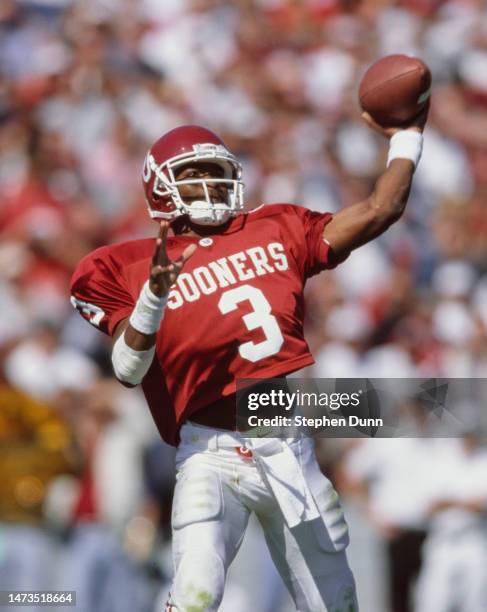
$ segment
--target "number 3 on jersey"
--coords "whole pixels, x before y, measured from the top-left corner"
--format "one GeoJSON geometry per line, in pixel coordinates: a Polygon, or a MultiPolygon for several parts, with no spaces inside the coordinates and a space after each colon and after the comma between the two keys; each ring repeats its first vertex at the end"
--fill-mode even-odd
{"type": "Polygon", "coordinates": [[[219,300],[218,307],[223,315],[236,310],[240,302],[247,301],[251,303],[253,311],[243,316],[243,321],[250,332],[261,327],[266,337],[264,341],[256,343],[252,341],[246,342],[239,346],[239,353],[241,357],[252,362],[256,362],[279,352],[284,342],[282,334],[275,317],[272,313],[270,304],[261,290],[246,284],[224,292],[219,300]]]}

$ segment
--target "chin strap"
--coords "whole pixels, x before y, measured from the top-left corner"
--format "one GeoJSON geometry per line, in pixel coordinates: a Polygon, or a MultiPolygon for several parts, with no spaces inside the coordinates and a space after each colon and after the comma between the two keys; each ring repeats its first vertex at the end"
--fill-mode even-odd
{"type": "Polygon", "coordinates": [[[201,225],[220,225],[226,222],[233,215],[233,211],[225,204],[221,203],[214,204],[210,209],[207,201],[201,200],[193,201],[190,206],[185,206],[185,215],[186,213],[194,224],[201,225]],[[214,208],[217,206],[221,206],[223,208],[214,208]]]}

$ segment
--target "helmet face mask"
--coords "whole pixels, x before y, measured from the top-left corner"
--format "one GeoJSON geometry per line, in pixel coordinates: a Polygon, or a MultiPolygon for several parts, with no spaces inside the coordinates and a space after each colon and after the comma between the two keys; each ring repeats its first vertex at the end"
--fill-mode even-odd
{"type": "Polygon", "coordinates": [[[165,135],[152,146],[146,157],[142,173],[149,213],[152,218],[172,220],[181,215],[188,215],[193,222],[204,225],[220,225],[243,210],[243,184],[241,180],[242,167],[236,157],[228,151],[221,140],[209,130],[195,126],[182,126],[165,135]],[[210,163],[220,166],[223,171],[223,177],[177,179],[178,168],[199,163],[210,163]],[[188,203],[181,194],[180,187],[186,185],[199,185],[202,189],[202,198],[188,203]],[[213,202],[208,188],[220,183],[226,187],[227,196],[225,202],[213,202]],[[175,142],[170,142],[171,146],[166,146],[166,141],[171,139],[175,142]],[[207,137],[210,142],[199,140],[207,137]],[[178,139],[174,136],[180,136],[178,145],[178,139]]]}

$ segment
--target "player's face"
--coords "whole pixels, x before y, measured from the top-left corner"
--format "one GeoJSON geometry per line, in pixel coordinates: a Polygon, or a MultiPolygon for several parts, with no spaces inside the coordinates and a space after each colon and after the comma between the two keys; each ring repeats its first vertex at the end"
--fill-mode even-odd
{"type": "MultiPolygon", "coordinates": [[[[198,179],[224,178],[224,170],[219,165],[208,162],[199,162],[186,165],[178,169],[176,176],[176,181],[198,179]]],[[[204,187],[200,184],[185,184],[179,186],[179,193],[186,204],[191,204],[193,201],[205,199],[204,187]]],[[[214,183],[208,182],[207,185],[210,198],[213,203],[227,202],[228,189],[226,185],[218,182],[214,183]]]]}

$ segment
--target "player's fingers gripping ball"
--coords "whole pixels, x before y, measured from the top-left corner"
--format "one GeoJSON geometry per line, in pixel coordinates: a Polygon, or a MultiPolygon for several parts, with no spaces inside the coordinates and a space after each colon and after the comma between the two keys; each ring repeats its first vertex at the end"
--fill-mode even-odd
{"type": "Polygon", "coordinates": [[[385,127],[406,127],[412,123],[414,119],[427,112],[431,88],[431,73],[427,65],[419,58],[398,54],[383,57],[370,66],[362,78],[359,88],[359,100],[361,108],[379,125],[385,127]]]}

